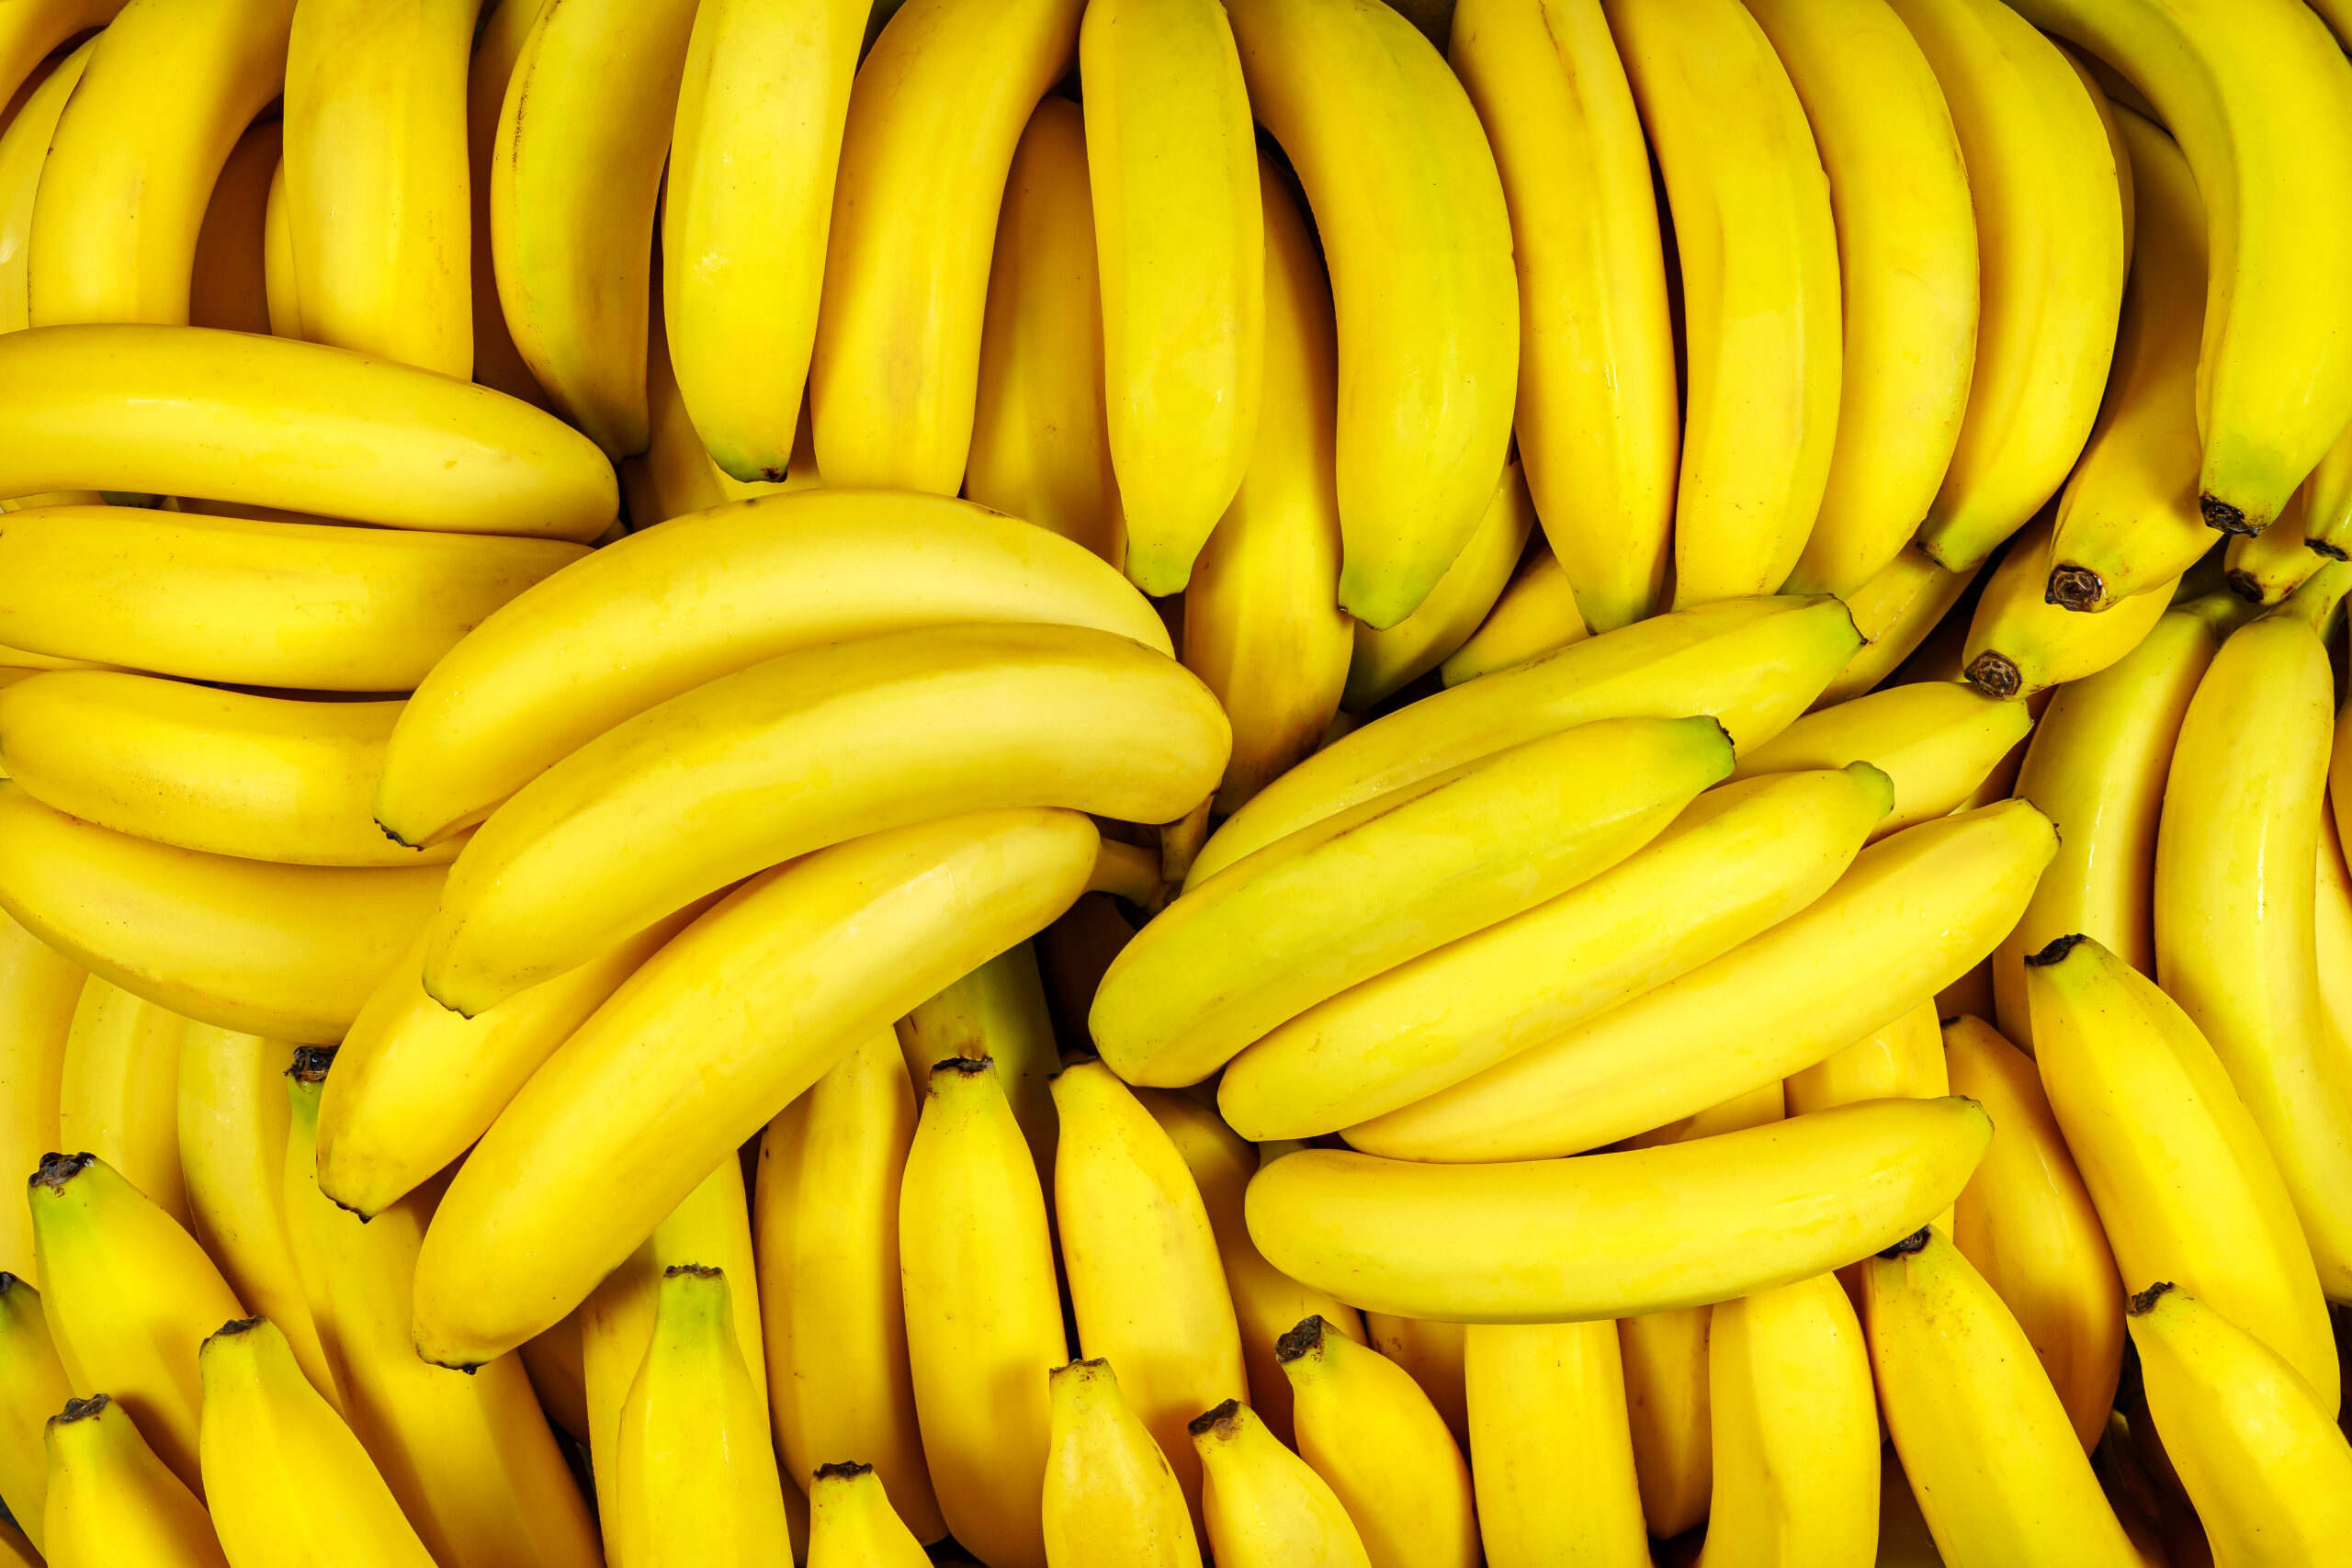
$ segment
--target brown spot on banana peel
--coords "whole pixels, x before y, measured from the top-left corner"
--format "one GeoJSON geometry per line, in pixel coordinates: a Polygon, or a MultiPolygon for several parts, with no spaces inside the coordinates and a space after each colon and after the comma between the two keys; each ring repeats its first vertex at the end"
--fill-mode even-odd
{"type": "Polygon", "coordinates": [[[1919,1252],[1925,1248],[1930,1238],[1930,1227],[1923,1226],[1915,1232],[1878,1253],[1877,1257],[1887,1259],[1894,1259],[1919,1252]]]}
{"type": "Polygon", "coordinates": [[[2037,953],[2027,956],[2024,961],[2028,966],[2049,966],[2063,961],[2075,947],[2087,939],[2083,933],[2074,933],[2056,938],[2037,953]]]}
{"type": "Polygon", "coordinates": [[[2230,592],[2247,602],[2259,605],[2265,603],[2264,588],[2259,580],[2250,573],[2242,570],[2233,569],[2224,572],[2224,581],[2230,592]]]}
{"type": "Polygon", "coordinates": [[[2145,1290],[2131,1296],[2127,1305],[2127,1316],[2135,1317],[2145,1315],[2154,1309],[2163,1295],[2177,1289],[2176,1285],[2169,1281],[2157,1281],[2145,1290]]]}
{"type": "Polygon", "coordinates": [[[1999,651],[1987,649],[1970,662],[1963,673],[1967,681],[1986,695],[2004,700],[2017,696],[2022,688],[2022,676],[2016,664],[1999,651]]]}
{"type": "Polygon", "coordinates": [[[2249,520],[2242,509],[2210,495],[2199,495],[2199,512],[2207,525],[2225,534],[2253,535],[2259,532],[2261,525],[2249,520]]]}
{"type": "Polygon", "coordinates": [[[2315,538],[2307,538],[2305,542],[2308,548],[2328,559],[2341,561],[2352,558],[2345,549],[2326,541],[2315,538]]]}
{"type": "Polygon", "coordinates": [[[2052,567],[2045,589],[2045,603],[2075,612],[2095,612],[2106,599],[2104,583],[2098,573],[2089,568],[2070,564],[2062,564],[2052,567]]]}

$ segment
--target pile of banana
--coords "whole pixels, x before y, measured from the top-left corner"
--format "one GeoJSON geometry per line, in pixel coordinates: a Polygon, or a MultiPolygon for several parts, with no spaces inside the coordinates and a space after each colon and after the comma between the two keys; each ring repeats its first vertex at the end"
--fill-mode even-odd
{"type": "Polygon", "coordinates": [[[0,1211],[0,1563],[135,1568],[2302,1568],[2352,1538],[2352,726],[2345,635],[2352,538],[2352,0],[11,0],[0,5],[0,1167],[27,1183],[0,1211]]]}

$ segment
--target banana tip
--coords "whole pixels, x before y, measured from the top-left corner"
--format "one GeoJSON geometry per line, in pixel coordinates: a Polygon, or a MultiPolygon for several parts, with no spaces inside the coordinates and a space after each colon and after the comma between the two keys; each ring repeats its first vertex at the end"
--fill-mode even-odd
{"type": "Polygon", "coordinates": [[[2209,494],[2199,496],[2199,511],[2207,525],[2226,534],[2252,535],[2260,531],[2260,525],[2250,522],[2242,509],[2209,494]]]}
{"type": "Polygon", "coordinates": [[[2027,956],[2024,961],[2027,965],[2037,967],[2053,965],[2063,961],[2075,947],[2087,939],[2083,933],[2074,933],[2056,938],[2039,951],[2027,956]]]}
{"type": "Polygon", "coordinates": [[[1188,1422],[1188,1431],[1195,1438],[1205,1436],[1229,1426],[1236,1418],[1241,1407],[1238,1399],[1229,1398],[1188,1422]]]}
{"type": "Polygon", "coordinates": [[[1928,1246],[1931,1234],[1930,1226],[1924,1226],[1878,1253],[1880,1258],[1895,1259],[1919,1252],[1928,1246]]]}
{"type": "Polygon", "coordinates": [[[1309,1316],[1278,1337],[1275,1349],[1278,1363],[1286,1364],[1320,1350],[1323,1343],[1326,1323],[1320,1314],[1309,1316]]]}
{"type": "Polygon", "coordinates": [[[2097,571],[2078,565],[2060,564],[2051,570],[2045,590],[2045,603],[2075,612],[2096,612],[2105,598],[2104,582],[2097,571]]]}
{"type": "Polygon", "coordinates": [[[2131,1296],[2127,1308],[2127,1315],[2132,1317],[2143,1316],[2152,1311],[2164,1295],[2176,1290],[2176,1285],[2169,1281],[2157,1281],[2144,1290],[2131,1296]]]}
{"type": "Polygon", "coordinates": [[[1964,672],[1966,680],[1987,696],[2006,700],[2018,696],[2023,685],[2021,673],[2015,662],[1998,651],[1987,649],[1970,661],[1964,672]]]}

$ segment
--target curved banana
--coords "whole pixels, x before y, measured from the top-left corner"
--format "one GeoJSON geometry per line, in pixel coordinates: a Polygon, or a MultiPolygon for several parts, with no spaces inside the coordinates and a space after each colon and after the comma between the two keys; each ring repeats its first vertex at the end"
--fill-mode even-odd
{"type": "Polygon", "coordinates": [[[814,6],[767,0],[726,0],[695,9],[677,99],[661,223],[662,297],[671,362],[695,428],[720,470],[738,481],[783,480],[794,454],[796,423],[813,345],[837,164],[854,75],[870,7],[864,0],[827,0],[814,6]]]}
{"type": "Polygon", "coordinates": [[[59,1143],[65,1147],[92,1152],[184,1227],[190,1223],[177,1132],[177,1076],[184,1019],[93,976],[87,980],[73,1017],[60,1072],[59,1143]]]}
{"type": "Polygon", "coordinates": [[[290,339],[301,339],[302,326],[290,225],[286,198],[283,158],[273,172],[265,211],[264,242],[265,287],[271,335],[290,339]]]}
{"type": "Polygon", "coordinates": [[[1866,762],[1883,773],[1894,786],[1894,806],[1871,831],[1872,840],[1944,815],[1966,800],[2007,753],[2025,739],[2034,722],[2023,703],[1996,701],[1954,682],[1921,682],[1883,689],[1807,714],[1772,739],[1743,755],[1734,779],[1866,762]]]}
{"type": "Polygon", "coordinates": [[[1360,1533],[1374,1568],[1454,1564],[1473,1568],[1481,1561],[1470,1471],[1451,1432],[1426,1393],[1402,1367],[1341,1335],[1327,1335],[1320,1317],[1309,1317],[1283,1337],[1276,1353],[1292,1384],[1299,1454],[1330,1486],[1360,1533]]]}
{"type": "Polygon", "coordinates": [[[910,0],[885,23],[852,88],[834,190],[822,299],[810,367],[809,393],[819,468],[831,485],[881,486],[953,495],[961,488],[971,436],[974,394],[991,251],[1007,171],[1030,113],[1071,62],[1080,35],[1080,0],[910,0]]]}
{"type": "Polygon", "coordinates": [[[2299,490],[2278,516],[2257,535],[2231,535],[2224,555],[2226,586],[2240,597],[2260,607],[2279,605],[2329,562],[2330,557],[2308,547],[2305,533],[2305,491],[2299,490]]]}
{"type": "Polygon", "coordinates": [[[14,784],[0,784],[0,907],[40,939],[113,984],[189,1019],[299,1043],[330,1043],[341,1037],[373,985],[430,914],[440,893],[444,869],[375,870],[274,865],[162,845],[80,821],[41,805],[14,784]]]}
{"type": "Polygon", "coordinates": [[[0,26],[0,94],[14,98],[39,70],[46,59],[78,34],[105,27],[120,10],[125,0],[41,0],[11,10],[0,26]]]}
{"type": "Polygon", "coordinates": [[[427,843],[475,820],[562,757],[639,713],[717,678],[791,651],[913,627],[959,622],[1046,622],[1095,627],[1169,654],[1169,633],[1148,603],[1088,551],[1043,530],[952,499],[827,489],[729,505],[621,539],[487,620],[422,682],[387,752],[377,818],[406,842],[427,843]]]}
{"type": "Polygon", "coordinates": [[[2006,802],[1912,829],[1861,852],[1838,884],[1807,908],[1720,957],[1419,1102],[1344,1131],[1352,1146],[1394,1157],[1450,1161],[1525,1159],[1596,1148],[1805,1068],[1920,1004],[1989,953],[2016,920],[2057,842],[2050,821],[2023,802],[2006,802]]]}
{"type": "Polygon", "coordinates": [[[1537,519],[1519,464],[1508,467],[1481,519],[1447,570],[1410,615],[1384,631],[1357,623],[1353,634],[1354,650],[1341,703],[1351,711],[1363,713],[1445,661],[1479,628],[1511,580],[1537,519]]]}
{"type": "MultiPolygon", "coordinates": [[[[1465,1382],[1466,1325],[1375,1313],[1363,1314],[1367,1345],[1401,1368],[1427,1396],[1460,1446],[1469,1442],[1465,1382]]],[[[1296,1143],[1270,1143],[1260,1147],[1261,1168],[1304,1145],[1296,1143]]]]}
{"type": "Polygon", "coordinates": [[[28,1281],[11,1273],[0,1273],[0,1500],[22,1525],[33,1547],[40,1545],[50,1469],[44,1437],[45,1423],[71,1397],[71,1389],[44,1318],[40,1295],[28,1281]]]}
{"type": "Polygon", "coordinates": [[[872,1465],[854,1461],[835,1461],[820,1466],[813,1472],[808,1561],[815,1568],[926,1568],[932,1560],[896,1512],[872,1465]]]}
{"type": "MultiPolygon", "coordinates": [[[[1018,942],[912,1009],[897,1021],[895,1032],[910,1082],[927,1082],[931,1066],[951,1055],[995,1060],[998,1074],[1046,1190],[1051,1192],[1059,1121],[1051,1083],[1063,1067],[1042,972],[1032,942],[1018,942]]],[[[1111,840],[1098,854],[1096,882],[1112,854],[1111,840]]]]}
{"type": "Polygon", "coordinates": [[[1506,456],[1513,412],[1521,323],[1510,218],[1495,159],[1470,100],[1434,49],[1396,11],[1345,0],[1238,0],[1228,8],[1253,110],[1299,173],[1332,274],[1340,349],[1335,486],[1345,544],[1338,604],[1375,630],[1396,626],[1419,606],[1476,528],[1506,456]]]}
{"type": "Polygon", "coordinates": [[[381,1568],[436,1568],[368,1452],[326,1401],[310,1386],[277,1328],[264,1318],[232,1320],[202,1342],[204,1480],[212,1522],[225,1552],[239,1568],[294,1568],[324,1561],[381,1568]]]}
{"type": "MultiPolygon", "coordinates": [[[[16,333],[30,327],[30,234],[39,184],[60,117],[96,50],[96,39],[92,37],[48,71],[0,132],[0,333],[16,333]]],[[[29,5],[22,8],[28,17],[47,8],[29,5]]]]}
{"type": "Polygon", "coordinates": [[[1827,599],[1771,598],[1733,602],[1666,615],[1568,646],[1487,678],[1430,696],[1363,726],[1307,758],[1263,789],[1214,833],[1186,874],[1188,889],[1283,836],[1384,794],[1502,750],[1579,724],[1619,716],[1713,715],[1743,750],[1770,739],[1798,716],[1860,644],[1845,606],[1827,599]]]}
{"type": "Polygon", "coordinates": [[[126,1412],[105,1393],[86,1399],[71,1399],[46,1424],[46,1449],[51,1478],[40,1526],[43,1553],[61,1563],[119,1562],[165,1568],[229,1568],[208,1514],[187,1485],[159,1461],[126,1412]]]}
{"type": "Polygon", "coordinates": [[[474,379],[536,406],[546,407],[547,399],[524,361],[506,321],[496,281],[491,216],[492,171],[499,119],[513,70],[547,0],[483,0],[484,16],[478,25],[467,76],[465,109],[468,153],[469,283],[474,379]]]}
{"type": "Polygon", "coordinates": [[[1194,1419],[1190,1429],[1203,1466],[1205,1533],[1213,1560],[1223,1568],[1373,1568],[1359,1531],[1326,1481],[1272,1435],[1252,1410],[1229,1398],[1194,1419]]]}
{"type": "Polygon", "coordinates": [[[1439,665],[1442,686],[1450,687],[1575,643],[1590,635],[1577,605],[1573,588],[1549,544],[1538,540],[1527,553],[1476,631],[1439,665]]]}
{"type": "Polygon", "coordinates": [[[1046,1562],[1039,1502],[1050,1449],[1051,1406],[1048,1374],[1065,1359],[1065,1337],[1044,1192],[990,1062],[957,1057],[933,1067],[899,1199],[907,1343],[924,1452],[944,1520],[959,1542],[985,1561],[1007,1568],[1043,1568],[1046,1562]]]}
{"type": "Polygon", "coordinates": [[[1916,1227],[1956,1198],[1990,1139],[1990,1122],[1973,1101],[1944,1100],[1871,1101],[1679,1145],[1565,1159],[1454,1167],[1390,1160],[1346,1151],[1306,1150],[1267,1166],[1250,1188],[1250,1230],[1274,1266],[1311,1283],[1340,1286],[1369,1308],[1463,1322],[1560,1321],[1627,1316],[1715,1301],[1820,1272],[1916,1227]]]}
{"type": "Polygon", "coordinates": [[[1784,1079],[1783,1090],[1787,1115],[1800,1115],[1872,1099],[1892,1098],[1937,1099],[1955,1092],[1948,1078],[1942,1039],[1939,1032],[1935,1003],[1932,998],[1811,1066],[1784,1079]]]}
{"type": "Polygon", "coordinates": [[[1590,1564],[1594,1568],[1633,1568],[1648,1555],[1626,1410],[1626,1390],[1614,1323],[1600,1321],[1577,1325],[1469,1325],[1465,1337],[1470,1459],[1481,1539],[1489,1568],[1555,1568],[1562,1564],[1590,1564]]]}
{"type": "Polygon", "coordinates": [[[1175,901],[1114,959],[1089,1011],[1088,1029],[1106,1061],[1129,1081],[1171,1087],[1201,1081],[1268,1031],[1358,983],[1529,908],[1611,868],[1654,839],[1692,798],[1732,771],[1731,743],[1714,719],[1609,719],[1545,737],[1430,777],[1306,828],[1175,901]]]}
{"type": "Polygon", "coordinates": [[[248,129],[226,161],[209,203],[194,256],[189,312],[190,325],[266,334],[270,329],[267,304],[267,202],[282,161],[283,122],[267,119],[248,129]]]}
{"type": "Polygon", "coordinates": [[[2305,500],[2306,545],[2329,558],[2344,560],[2352,550],[2352,429],[2332,445],[2312,471],[2300,492],[2305,500]]]}
{"type": "Polygon", "coordinates": [[[849,1050],[989,955],[1033,934],[1073,903],[1091,869],[1098,835],[1089,818],[1070,811],[978,813],[877,834],[805,857],[751,881],[668,944],[537,1071],[476,1147],[443,1201],[418,1266],[418,1349],[446,1366],[475,1363],[499,1355],[559,1320],[715,1167],[849,1050]]]}
{"type": "Polygon", "coordinates": [[[422,973],[429,995],[471,1016],[573,965],[662,916],[768,866],[856,837],[970,810],[1057,806],[1142,823],[1171,821],[1208,794],[1224,770],[1230,731],[1212,694],[1182,667],[1145,647],[1091,628],[1031,625],[924,627],[808,649],[715,681],[623,724],[534,780],[486,821],[452,867],[422,973]]]}
{"type": "MultiPolygon", "coordinates": [[[[0,1171],[33,1169],[43,1154],[59,1146],[60,1085],[70,1030],[85,985],[85,971],[5,915],[0,915],[0,1081],[8,1087],[0,1100],[0,1171]]],[[[38,1276],[29,1213],[11,1203],[0,1204],[0,1269],[25,1280],[38,1276]]]]}
{"type": "Polygon", "coordinates": [[[1984,694],[1998,698],[2029,697],[2060,684],[2094,675],[2121,660],[2141,643],[2172,604],[2177,578],[2116,603],[2096,615],[2065,608],[2047,597],[2053,554],[2052,525],[2046,517],[2019,533],[1990,577],[1973,614],[1962,654],[1966,680],[1984,694]]]}
{"type": "Polygon", "coordinates": [[[2318,852],[2315,931],[2323,1008],[2337,1063],[2352,1062],[2352,867],[2348,867],[2339,831],[2332,818],[2324,819],[2318,852]]]}
{"type": "MultiPolygon", "coordinates": [[[[1194,1568],[1203,1560],[1193,1518],[1169,1454],[1128,1405],[1113,1366],[1097,1358],[1055,1368],[1049,1375],[1051,1415],[1043,1499],[1046,1562],[1049,1568],[1079,1568],[1090,1562],[1115,1562],[1139,1568],[1194,1568]]],[[[1196,1475],[1201,1463],[1188,1438],[1181,1446],[1196,1475]]]]}
{"type": "Polygon", "coordinates": [[[804,401],[797,425],[786,482],[738,482],[718,468],[693,425],[673,368],[666,332],[659,311],[650,318],[648,357],[649,442],[646,451],[623,460],[618,472],[626,508],[633,528],[640,532],[656,523],[741,500],[818,485],[804,401]]]}
{"type": "Polygon", "coordinates": [[[1863,1263],[1865,1323],[1883,1416],[1941,1559],[1951,1564],[2012,1564],[2021,1568],[2139,1568],[2140,1560],[2104,1497],[2063,1406],[2017,1322],[1988,1284],[1940,1232],[1925,1229],[1863,1263]]]}
{"type": "Polygon", "coordinates": [[[1953,118],[1977,211],[1982,304],[1973,377],[1957,448],[1917,536],[1920,547],[1939,564],[1956,570],[1976,565],[2037,512],[2064,481],[2092,431],[2114,349],[2130,240],[2115,152],[2092,88],[2061,51],[2006,6],[1990,0],[1890,0],[1934,67],[1953,118]]]}
{"type": "Polygon", "coordinates": [[[1605,633],[1646,617],[1657,607],[1668,556],[1681,422],[1661,240],[1648,152],[1625,74],[1601,7],[1590,0],[1464,0],[1453,8],[1449,59],[1484,123],[1504,188],[1519,277],[1520,374],[1514,433],[1551,554],[1572,586],[1577,624],[1605,633]]]}
{"type": "Polygon", "coordinates": [[[1893,561],[1845,600],[1863,645],[1814,701],[1815,709],[1834,705],[1876,689],[1911,658],[1968,590],[1982,569],[1980,565],[1954,572],[1940,567],[1914,543],[1905,546],[1893,561]]]}
{"type": "Polygon", "coordinates": [[[1822,502],[1838,431],[1841,369],[1840,265],[1829,184],[1797,94],[1758,21],[1735,0],[1617,0],[1606,9],[1674,212],[1690,372],[1674,527],[1675,604],[1679,607],[1778,591],[1797,564],[1822,502]]]}
{"type": "Polygon", "coordinates": [[[1126,514],[1128,574],[1146,592],[1162,596],[1184,588],[1197,553],[1240,486],[1256,439],[1267,328],[1265,248],[1251,103],[1225,7],[1216,0],[1108,0],[1087,7],[1078,39],[1101,285],[1102,358],[1109,446],[1126,514]]]}

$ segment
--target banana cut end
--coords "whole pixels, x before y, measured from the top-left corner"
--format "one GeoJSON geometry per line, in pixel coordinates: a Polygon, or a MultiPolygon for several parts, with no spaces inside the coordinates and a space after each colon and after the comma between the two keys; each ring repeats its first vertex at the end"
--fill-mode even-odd
{"type": "Polygon", "coordinates": [[[2144,1290],[2131,1296],[2127,1307],[2127,1317],[2141,1317],[2152,1312],[2164,1295],[2176,1290],[2177,1286],[2172,1281],[2157,1281],[2144,1290]]]}
{"type": "Polygon", "coordinates": [[[2075,612],[2095,612],[2102,607],[2105,598],[2104,581],[2097,571],[2078,565],[2060,564],[2052,568],[2045,589],[2045,603],[2075,612]]]}
{"type": "Polygon", "coordinates": [[[2075,947],[2087,939],[2083,933],[2074,933],[2056,938],[2038,952],[2027,956],[2024,961],[2029,965],[2037,967],[2053,965],[2064,960],[2075,947]]]}
{"type": "Polygon", "coordinates": [[[1214,1434],[1223,1436],[1234,1422],[1241,1407],[1238,1399],[1229,1398],[1188,1422],[1188,1430],[1195,1438],[1214,1434]]]}
{"type": "Polygon", "coordinates": [[[1922,1226],[1917,1231],[1877,1254],[1879,1258],[1892,1260],[1920,1252],[1927,1247],[1931,1237],[1931,1227],[1922,1226]]]}
{"type": "Polygon", "coordinates": [[[2199,512],[2208,525],[2225,534],[2253,535],[2260,532],[2261,525],[2250,522],[2242,509],[2209,494],[2199,496],[2199,512]]]}

